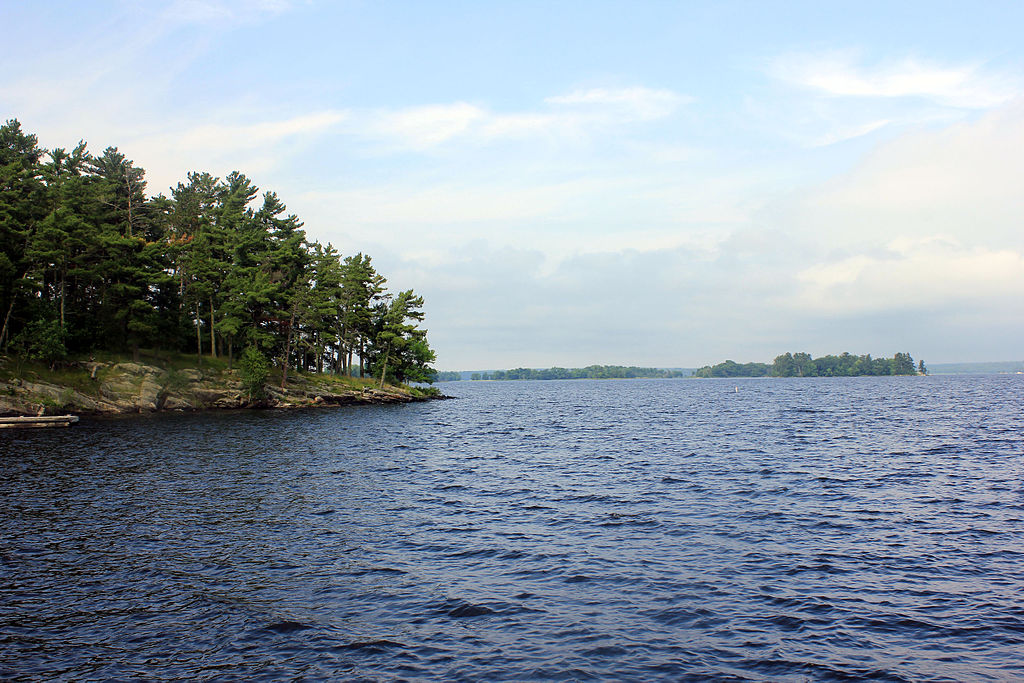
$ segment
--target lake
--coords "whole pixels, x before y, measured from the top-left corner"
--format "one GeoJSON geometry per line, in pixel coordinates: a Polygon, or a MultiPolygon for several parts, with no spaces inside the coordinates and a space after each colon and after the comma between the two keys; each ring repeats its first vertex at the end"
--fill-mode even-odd
{"type": "Polygon", "coordinates": [[[1024,679],[1024,375],[816,379],[655,380],[446,383],[439,386],[458,400],[394,406],[344,407],[295,412],[239,412],[86,420],[69,430],[0,431],[0,679],[129,678],[551,680],[991,680],[1024,679]]]}

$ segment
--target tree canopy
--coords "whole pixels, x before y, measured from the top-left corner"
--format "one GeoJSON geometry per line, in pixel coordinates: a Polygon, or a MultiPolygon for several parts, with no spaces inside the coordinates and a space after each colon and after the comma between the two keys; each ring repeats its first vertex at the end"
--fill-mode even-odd
{"type": "Polygon", "coordinates": [[[286,382],[288,368],[374,376],[396,381],[433,381],[433,354],[419,325],[423,320],[423,299],[410,290],[392,296],[368,255],[342,256],[332,245],[309,240],[299,219],[272,190],[261,192],[251,179],[236,170],[222,179],[205,172],[191,172],[166,195],[146,196],[145,171],[113,146],[94,157],[82,140],[72,150],[39,148],[37,139],[12,118],[0,130],[0,348],[55,362],[66,355],[100,350],[137,352],[141,348],[193,351],[199,356],[226,356],[229,361],[246,349],[248,366],[260,366],[256,356],[274,360],[286,382]]]}
{"type": "Polygon", "coordinates": [[[839,355],[827,355],[814,359],[809,354],[801,352],[795,353],[788,352],[776,357],[772,364],[758,363],[739,364],[731,360],[712,366],[705,366],[695,371],[695,376],[707,378],[714,377],[821,377],[844,376],[913,375],[926,373],[923,361],[915,368],[914,361],[909,353],[896,353],[893,358],[872,358],[870,354],[856,356],[845,352],[839,355]]]}
{"type": "Polygon", "coordinates": [[[665,378],[682,377],[686,374],[683,371],[657,368],[647,368],[631,366],[592,365],[582,368],[571,368],[553,367],[545,369],[516,368],[509,370],[501,370],[485,373],[473,373],[470,379],[479,380],[543,380],[566,379],[620,379],[643,378],[665,378]]]}

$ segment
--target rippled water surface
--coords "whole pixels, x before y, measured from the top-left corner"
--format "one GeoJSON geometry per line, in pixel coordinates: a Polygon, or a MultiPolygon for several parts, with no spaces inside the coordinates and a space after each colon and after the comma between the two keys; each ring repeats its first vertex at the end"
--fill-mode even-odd
{"type": "Polygon", "coordinates": [[[0,431],[0,679],[281,678],[527,680],[753,679],[1024,680],[1024,437],[1024,376],[717,381],[669,380],[468,383],[441,385],[459,400],[402,406],[337,408],[306,412],[251,412],[86,421],[69,430],[0,431]]]}

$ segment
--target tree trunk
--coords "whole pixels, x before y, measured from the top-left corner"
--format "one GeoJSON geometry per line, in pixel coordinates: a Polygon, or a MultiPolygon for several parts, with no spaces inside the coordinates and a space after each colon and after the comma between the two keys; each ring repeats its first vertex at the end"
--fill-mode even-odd
{"type": "Polygon", "coordinates": [[[132,191],[129,169],[126,166],[125,171],[125,176],[127,191],[127,210],[128,214],[127,229],[127,237],[132,239],[133,233],[133,214],[132,191]]]}
{"type": "Polygon", "coordinates": [[[382,371],[379,388],[383,388],[384,383],[385,381],[387,364],[388,362],[390,350],[390,342],[387,346],[383,364],[382,371]]]}
{"type": "Polygon", "coordinates": [[[215,331],[215,314],[214,301],[212,295],[210,297],[210,344],[212,357],[217,358],[215,331]]]}
{"type": "Polygon", "coordinates": [[[202,346],[201,323],[201,314],[199,301],[196,304],[196,322],[197,344],[197,350],[198,364],[202,366],[202,346]]]}
{"type": "Polygon", "coordinates": [[[284,351],[282,366],[282,372],[281,389],[285,390],[286,386],[288,366],[288,361],[290,354],[293,331],[297,308],[297,304],[294,304],[291,313],[284,351]]]}
{"type": "Polygon", "coordinates": [[[65,329],[65,294],[66,272],[66,265],[62,267],[60,285],[60,326],[62,331],[65,329]]]}
{"type": "MultiPolygon", "coordinates": [[[[0,346],[5,345],[9,332],[9,323],[16,300],[17,296],[17,291],[12,287],[10,303],[4,319],[2,330],[0,330],[0,346]]],[[[24,279],[27,275],[30,269],[26,269],[20,279],[24,279]]]]}
{"type": "Polygon", "coordinates": [[[0,333],[0,346],[5,345],[9,330],[9,321],[12,313],[15,300],[14,292],[12,290],[11,301],[4,319],[2,330],[0,333]]]}

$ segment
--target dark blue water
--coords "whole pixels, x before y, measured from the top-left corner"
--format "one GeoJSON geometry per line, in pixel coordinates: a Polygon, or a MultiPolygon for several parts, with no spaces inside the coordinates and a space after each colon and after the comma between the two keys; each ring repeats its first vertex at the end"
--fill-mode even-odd
{"type": "Polygon", "coordinates": [[[784,681],[863,678],[879,680],[1024,680],[1024,376],[778,380],[462,383],[443,385],[458,401],[285,413],[253,412],[87,421],[69,430],[0,433],[0,679],[221,678],[552,680],[738,679],[784,681]]]}

